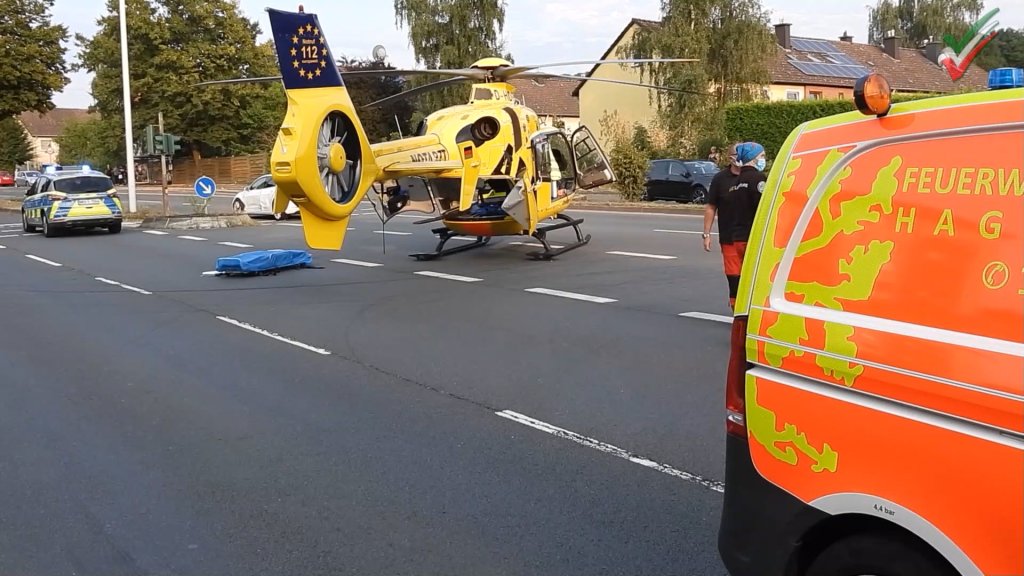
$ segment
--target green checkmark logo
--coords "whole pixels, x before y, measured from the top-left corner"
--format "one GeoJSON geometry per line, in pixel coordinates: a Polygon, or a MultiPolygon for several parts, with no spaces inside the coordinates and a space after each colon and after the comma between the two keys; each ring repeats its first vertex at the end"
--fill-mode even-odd
{"type": "Polygon", "coordinates": [[[955,53],[960,54],[964,49],[978,33],[999,10],[997,7],[983,15],[982,19],[977,22],[959,39],[954,38],[951,34],[945,34],[943,38],[947,46],[951,48],[955,53]]]}

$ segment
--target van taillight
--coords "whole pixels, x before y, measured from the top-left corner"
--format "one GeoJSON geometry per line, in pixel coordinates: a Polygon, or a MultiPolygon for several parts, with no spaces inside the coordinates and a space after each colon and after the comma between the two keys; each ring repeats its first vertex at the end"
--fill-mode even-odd
{"type": "Polygon", "coordinates": [[[746,338],[747,316],[738,316],[733,319],[730,349],[730,357],[728,366],[726,386],[726,425],[727,433],[746,437],[745,410],[745,374],[748,366],[746,356],[745,342],[746,338]]]}

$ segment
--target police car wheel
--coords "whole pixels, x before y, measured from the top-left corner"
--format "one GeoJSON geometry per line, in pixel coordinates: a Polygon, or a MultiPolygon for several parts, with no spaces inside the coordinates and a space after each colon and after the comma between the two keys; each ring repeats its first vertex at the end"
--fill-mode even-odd
{"type": "Polygon", "coordinates": [[[912,539],[897,531],[879,531],[851,535],[834,542],[823,550],[810,564],[803,576],[911,576],[919,574],[933,576],[956,576],[957,572],[936,552],[929,547],[912,539]]]}
{"type": "Polygon", "coordinates": [[[42,218],[42,227],[43,233],[45,237],[50,238],[54,237],[57,233],[53,226],[49,222],[47,214],[43,211],[42,218]]]}
{"type": "Polygon", "coordinates": [[[29,224],[27,214],[25,211],[22,211],[22,220],[23,228],[24,232],[30,233],[34,233],[36,230],[36,226],[29,224]]]}
{"type": "Polygon", "coordinates": [[[108,226],[108,232],[112,234],[116,234],[120,232],[122,228],[122,223],[118,223],[108,226]]]}

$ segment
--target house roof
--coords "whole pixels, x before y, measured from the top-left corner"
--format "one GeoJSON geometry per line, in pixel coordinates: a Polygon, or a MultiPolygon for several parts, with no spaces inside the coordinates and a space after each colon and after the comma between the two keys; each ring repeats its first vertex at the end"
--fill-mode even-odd
{"type": "MultiPolygon", "coordinates": [[[[954,83],[944,68],[928,59],[923,49],[897,48],[898,59],[892,59],[880,46],[834,40],[826,40],[837,53],[842,53],[872,71],[883,75],[893,89],[899,91],[948,93],[955,91],[963,86],[975,89],[987,89],[987,72],[975,66],[969,68],[962,78],[954,83]]],[[[790,60],[808,61],[805,52],[784,49],[779,45],[769,65],[773,83],[841,87],[853,88],[857,78],[846,78],[810,75],[801,72],[790,60]]],[[[819,41],[823,39],[802,38],[819,41]]]]}
{"type": "Polygon", "coordinates": [[[535,80],[527,78],[512,79],[511,84],[515,87],[517,95],[525,106],[529,107],[541,116],[552,116],[578,118],[580,116],[578,99],[574,97],[574,90],[581,80],[574,80],[558,78],[547,78],[535,80]]]}
{"type": "MultiPolygon", "coordinates": [[[[955,82],[951,80],[944,68],[928,59],[923,49],[898,48],[898,60],[888,56],[880,46],[826,39],[803,38],[807,40],[824,40],[833,46],[836,52],[840,52],[874,72],[880,73],[887,79],[894,90],[924,92],[952,92],[963,86],[975,89],[987,88],[987,72],[976,66],[969,68],[962,78],[955,82]]],[[[842,87],[853,87],[857,79],[813,75],[805,74],[790,62],[791,56],[799,60],[808,61],[804,52],[788,50],[776,45],[777,49],[768,66],[773,84],[785,84],[842,87]]],[[[616,49],[625,35],[633,26],[648,27],[660,27],[660,22],[633,18],[624,28],[601,57],[604,61],[616,49]]],[[[585,77],[573,92],[573,96],[578,96],[580,90],[586,82],[585,77]]],[[[592,67],[585,76],[590,77],[598,68],[599,64],[592,67]]]]}
{"type": "Polygon", "coordinates": [[[61,136],[66,125],[73,121],[89,119],[92,115],[87,109],[56,108],[45,114],[40,114],[36,112],[24,112],[19,116],[19,120],[31,137],[46,137],[53,138],[61,136]]]}
{"type": "MultiPolygon", "coordinates": [[[[660,26],[660,22],[645,19],[633,18],[621,31],[598,60],[608,60],[613,51],[618,48],[624,37],[630,29],[635,26],[643,28],[652,28],[660,26]]],[[[585,75],[584,79],[578,84],[572,92],[572,96],[578,97],[579,92],[586,80],[593,75],[601,64],[599,63],[594,65],[585,75]]]]}

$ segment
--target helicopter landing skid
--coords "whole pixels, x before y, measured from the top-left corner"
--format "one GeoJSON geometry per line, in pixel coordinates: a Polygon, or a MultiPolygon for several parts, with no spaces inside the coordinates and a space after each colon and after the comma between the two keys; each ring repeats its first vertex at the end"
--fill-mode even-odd
{"type": "Polygon", "coordinates": [[[447,241],[455,237],[459,237],[464,236],[450,231],[448,228],[435,228],[433,232],[439,236],[440,240],[434,252],[428,253],[418,253],[409,255],[418,261],[433,260],[448,255],[462,252],[487,245],[490,241],[492,237],[486,236],[477,236],[477,239],[473,242],[446,249],[443,248],[447,241]]]}
{"type": "Polygon", "coordinates": [[[535,260],[550,260],[555,257],[588,244],[591,239],[591,235],[583,236],[579,226],[584,221],[582,218],[576,219],[572,218],[567,215],[560,213],[555,217],[563,222],[540,228],[539,228],[531,235],[535,238],[544,246],[544,251],[537,251],[526,254],[535,260]],[[546,238],[546,233],[551,231],[569,227],[572,227],[577,237],[577,241],[554,250],[546,238]]]}

